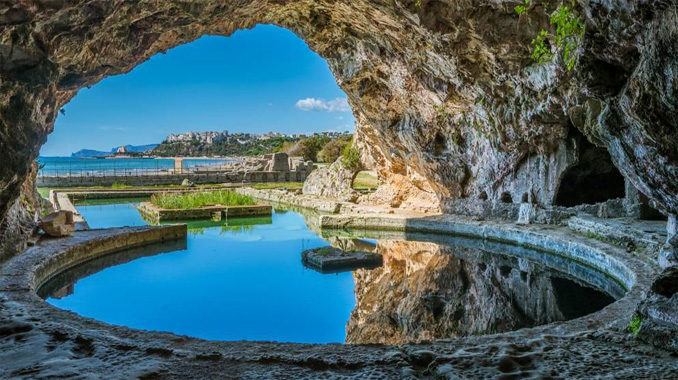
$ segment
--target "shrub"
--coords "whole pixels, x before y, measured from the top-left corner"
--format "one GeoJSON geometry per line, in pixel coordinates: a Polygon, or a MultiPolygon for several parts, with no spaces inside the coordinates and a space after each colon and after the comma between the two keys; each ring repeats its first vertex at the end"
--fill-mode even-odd
{"type": "Polygon", "coordinates": [[[291,156],[303,156],[305,161],[312,161],[317,162],[317,154],[323,147],[326,144],[331,140],[329,137],[323,136],[313,136],[302,140],[290,147],[283,147],[287,149],[280,149],[284,152],[291,156]]]}
{"type": "Polygon", "coordinates": [[[345,137],[340,137],[333,140],[324,145],[317,155],[318,162],[332,163],[335,161],[341,156],[345,146],[349,144],[351,140],[350,135],[345,137]]]}
{"type": "MultiPolygon", "coordinates": [[[[532,58],[538,63],[544,63],[553,59],[554,55],[551,49],[551,43],[559,51],[568,71],[573,69],[576,62],[577,57],[576,53],[585,30],[584,24],[579,14],[575,9],[576,5],[574,1],[565,1],[559,5],[551,15],[549,19],[550,24],[555,26],[555,33],[542,29],[531,42],[533,47],[532,58]]],[[[529,10],[530,0],[524,0],[524,5],[519,5],[515,7],[515,12],[519,15],[526,14],[529,10]]]]}
{"type": "Polygon", "coordinates": [[[159,207],[167,209],[180,209],[197,208],[210,205],[224,205],[228,206],[245,205],[254,205],[256,203],[252,197],[245,195],[241,195],[232,191],[226,190],[203,192],[196,192],[180,194],[174,193],[166,193],[156,194],[151,197],[151,203],[159,207]]]}
{"type": "Polygon", "coordinates": [[[642,317],[636,314],[636,316],[635,314],[627,327],[627,331],[633,333],[631,334],[637,335],[640,329],[640,327],[643,321],[642,317]]]}
{"type": "Polygon", "coordinates": [[[355,170],[359,170],[361,166],[359,152],[357,148],[352,141],[344,147],[342,154],[342,162],[343,166],[349,169],[355,170]]]}

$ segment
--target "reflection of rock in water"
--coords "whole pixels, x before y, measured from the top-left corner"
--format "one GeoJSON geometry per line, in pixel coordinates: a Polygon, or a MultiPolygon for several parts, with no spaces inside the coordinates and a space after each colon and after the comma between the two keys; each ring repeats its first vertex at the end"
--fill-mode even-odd
{"type": "Polygon", "coordinates": [[[74,283],[63,286],[62,288],[58,289],[51,294],[51,297],[56,299],[60,299],[73,294],[74,292],[74,283]]]}
{"type": "MultiPolygon", "coordinates": [[[[392,241],[379,241],[378,251],[383,257],[383,267],[371,270],[357,270],[354,275],[357,304],[347,325],[347,343],[378,343],[397,344],[427,340],[506,331],[565,319],[572,316],[570,312],[561,310],[549,272],[529,261],[508,256],[490,254],[477,249],[445,246],[426,242],[392,241]],[[452,254],[461,252],[463,257],[477,257],[479,260],[461,260],[452,254]]],[[[585,288],[584,294],[603,294],[589,288],[585,288]]],[[[573,287],[582,287],[569,280],[573,287]]]]}

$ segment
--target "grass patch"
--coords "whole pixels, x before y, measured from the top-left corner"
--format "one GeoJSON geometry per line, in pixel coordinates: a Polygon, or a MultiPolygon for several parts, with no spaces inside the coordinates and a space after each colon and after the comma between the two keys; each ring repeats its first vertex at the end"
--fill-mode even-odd
{"type": "Polygon", "coordinates": [[[586,233],[586,237],[592,239],[601,240],[606,240],[604,236],[598,233],[590,231],[587,231],[586,233]]]}
{"type": "Polygon", "coordinates": [[[249,186],[255,189],[279,189],[283,188],[292,189],[299,189],[303,188],[303,182],[285,182],[277,183],[274,182],[270,183],[256,183],[249,186]]]}
{"type": "Polygon", "coordinates": [[[334,255],[335,251],[335,249],[331,246],[326,246],[324,247],[318,248],[315,252],[316,255],[318,256],[325,257],[329,256],[334,255]]]}
{"type": "Polygon", "coordinates": [[[635,314],[626,329],[627,331],[633,333],[631,334],[637,335],[640,329],[640,327],[643,321],[643,318],[639,315],[635,314]]]}
{"type": "Polygon", "coordinates": [[[353,189],[375,189],[378,187],[379,183],[378,179],[376,175],[373,171],[360,171],[356,176],[353,183],[353,189]]]}
{"type": "Polygon", "coordinates": [[[219,191],[201,192],[178,194],[166,193],[156,194],[151,197],[151,203],[159,207],[167,209],[183,209],[198,208],[213,205],[240,206],[255,205],[256,203],[252,197],[245,195],[241,195],[232,191],[224,190],[219,191]]]}

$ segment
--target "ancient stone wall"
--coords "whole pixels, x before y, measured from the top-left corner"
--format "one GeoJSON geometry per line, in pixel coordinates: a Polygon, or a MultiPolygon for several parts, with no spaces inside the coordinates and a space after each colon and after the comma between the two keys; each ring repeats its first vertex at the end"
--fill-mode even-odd
{"type": "Polygon", "coordinates": [[[214,172],[179,174],[137,175],[139,176],[121,175],[56,177],[52,176],[41,176],[37,178],[37,186],[42,187],[54,188],[65,187],[90,186],[110,186],[114,184],[123,184],[132,186],[175,185],[181,184],[185,178],[196,184],[258,182],[303,182],[309,173],[305,171],[264,171],[242,172],[214,172]]]}

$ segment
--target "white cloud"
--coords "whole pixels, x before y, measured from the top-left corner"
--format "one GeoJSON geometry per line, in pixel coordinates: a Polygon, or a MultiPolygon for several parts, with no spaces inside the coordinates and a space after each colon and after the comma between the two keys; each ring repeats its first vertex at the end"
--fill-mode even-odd
{"type": "Polygon", "coordinates": [[[303,111],[313,111],[336,112],[350,112],[351,110],[346,98],[338,98],[328,101],[323,99],[309,98],[301,99],[296,102],[295,107],[303,111]]]}

